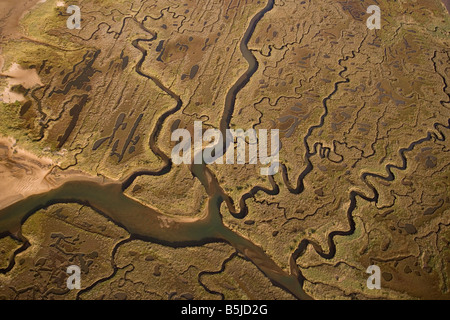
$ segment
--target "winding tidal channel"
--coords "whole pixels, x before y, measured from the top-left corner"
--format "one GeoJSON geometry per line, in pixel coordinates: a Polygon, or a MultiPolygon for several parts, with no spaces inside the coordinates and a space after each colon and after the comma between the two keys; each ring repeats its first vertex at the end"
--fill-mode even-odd
{"type": "MultiPolygon", "coordinates": [[[[190,166],[191,172],[202,184],[208,196],[208,208],[194,218],[170,217],[128,197],[124,193],[140,175],[161,176],[170,172],[172,168],[172,161],[158,146],[158,139],[168,117],[180,111],[183,106],[183,101],[176,93],[163,85],[160,80],[144,72],[141,67],[148,55],[146,47],[142,43],[154,41],[159,37],[134,18],[126,17],[137,23],[142,30],[151,36],[147,39],[137,39],[132,42],[133,47],[140,51],[142,56],[135,68],[136,73],[152,81],[176,102],[175,106],[162,114],[157,120],[149,139],[149,146],[162,162],[162,167],[155,171],[139,169],[121,181],[105,182],[83,179],[67,181],[47,192],[30,196],[0,210],[0,237],[9,235],[21,241],[23,245],[15,251],[6,269],[0,269],[0,273],[7,273],[14,267],[16,255],[28,248],[30,242],[21,234],[21,226],[33,214],[39,210],[60,203],[76,203],[88,206],[129,232],[132,239],[139,239],[173,247],[199,246],[213,242],[224,242],[229,244],[254,264],[272,283],[288,292],[298,299],[312,299],[303,289],[304,278],[295,262],[305,251],[310,244],[321,257],[331,259],[336,253],[335,237],[350,235],[355,232],[355,223],[352,214],[356,207],[358,197],[369,202],[377,202],[379,195],[374,186],[367,179],[371,177],[387,181],[395,180],[394,170],[406,170],[407,166],[406,154],[424,142],[432,140],[444,141],[446,138],[441,129],[450,129],[450,119],[443,123],[434,123],[435,131],[399,150],[399,156],[402,161],[401,165],[386,165],[386,175],[366,172],[361,174],[361,179],[370,189],[373,196],[368,196],[356,191],[351,191],[349,195],[350,204],[347,213],[349,229],[342,231],[333,231],[328,234],[328,252],[324,251],[320,244],[307,239],[302,240],[291,255],[289,262],[290,268],[289,272],[281,268],[259,247],[247,239],[227,228],[223,223],[220,208],[224,202],[233,216],[239,219],[243,218],[249,213],[245,201],[261,191],[274,196],[279,193],[279,188],[272,176],[268,177],[272,190],[257,185],[241,197],[238,212],[235,208],[232,199],[225,193],[213,173],[203,164],[190,166]]],[[[229,127],[234,112],[237,95],[259,68],[258,62],[253,54],[248,48],[248,44],[258,23],[274,6],[274,0],[267,0],[266,6],[253,16],[240,42],[240,51],[248,64],[248,68],[227,92],[225,103],[219,125],[223,135],[229,127]]],[[[293,194],[301,194],[304,190],[304,179],[313,169],[311,158],[319,153],[324,156],[331,151],[316,142],[312,147],[307,143],[313,131],[322,127],[328,114],[328,103],[341,84],[351,82],[343,75],[347,68],[343,67],[339,74],[343,80],[336,82],[333,91],[323,99],[324,112],[318,125],[310,127],[304,139],[306,167],[296,179],[293,185],[289,179],[286,166],[281,163],[281,173],[286,188],[293,194]]],[[[338,64],[355,56],[355,51],[351,56],[343,57],[338,64]]],[[[447,93],[447,83],[442,75],[445,86],[443,91],[447,93]]],[[[436,68],[436,53],[432,60],[436,68]]],[[[440,101],[443,105],[449,101],[440,101]]],[[[224,141],[225,151],[228,147],[224,141]]]]}

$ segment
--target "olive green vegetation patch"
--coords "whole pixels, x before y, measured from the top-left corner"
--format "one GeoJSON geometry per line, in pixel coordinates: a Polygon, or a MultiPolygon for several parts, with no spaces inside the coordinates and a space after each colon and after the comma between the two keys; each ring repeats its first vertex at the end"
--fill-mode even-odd
{"type": "Polygon", "coordinates": [[[63,51],[40,44],[21,40],[13,40],[15,41],[10,41],[2,46],[2,55],[5,61],[3,69],[4,71],[9,69],[14,62],[22,66],[22,68],[38,68],[44,61],[56,68],[62,68],[70,71],[76,63],[81,60],[85,51],[82,47],[75,51],[63,51]]]}
{"type": "MultiPolygon", "coordinates": [[[[14,138],[21,147],[37,155],[44,155],[42,151],[43,147],[42,142],[34,141],[30,136],[30,132],[28,129],[24,128],[25,120],[20,117],[20,112],[22,105],[22,103],[18,101],[14,103],[8,103],[0,102],[0,136],[6,137],[10,137],[14,138]]],[[[47,156],[51,155],[45,154],[47,156]]]]}
{"type": "Polygon", "coordinates": [[[21,21],[20,24],[25,34],[32,39],[39,42],[47,43],[65,50],[77,50],[81,46],[71,40],[72,36],[68,31],[66,23],[71,14],[66,13],[66,6],[58,7],[56,5],[57,0],[48,0],[37,5],[29,12],[25,16],[21,21]]]}
{"type": "Polygon", "coordinates": [[[18,131],[22,131],[22,126],[24,122],[19,116],[21,106],[20,102],[16,101],[15,103],[8,103],[0,102],[0,133],[6,136],[17,136],[18,131]]]}

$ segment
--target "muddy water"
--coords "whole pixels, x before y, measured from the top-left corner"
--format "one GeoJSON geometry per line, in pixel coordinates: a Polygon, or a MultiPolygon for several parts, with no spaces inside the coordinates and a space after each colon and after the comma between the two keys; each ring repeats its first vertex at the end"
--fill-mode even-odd
{"type": "Polygon", "coordinates": [[[299,299],[305,299],[309,298],[303,291],[296,276],[287,274],[266,255],[263,250],[248,240],[231,231],[222,224],[220,209],[223,199],[220,186],[215,178],[204,165],[192,166],[192,172],[203,184],[209,196],[207,212],[200,216],[193,218],[169,217],[124,195],[122,189],[122,185],[118,183],[106,184],[87,181],[72,181],[64,184],[58,188],[45,193],[31,196],[8,207],[0,210],[0,234],[10,234],[15,233],[29,216],[38,210],[56,203],[77,203],[87,205],[113,221],[128,231],[134,237],[172,246],[182,246],[199,245],[210,242],[225,241],[233,246],[250,260],[275,284],[285,289],[299,299]]]}
{"type": "Polygon", "coordinates": [[[257,60],[253,54],[248,48],[248,44],[258,23],[264,16],[268,12],[274,8],[274,0],[269,0],[265,8],[256,14],[252,19],[240,43],[240,47],[241,53],[249,65],[247,70],[237,81],[228,92],[226,97],[225,104],[220,124],[220,129],[225,137],[225,132],[228,128],[233,114],[237,95],[244,86],[248,83],[250,79],[257,70],[259,65],[257,60]]]}
{"type": "Polygon", "coordinates": [[[40,209],[55,203],[75,203],[86,204],[112,220],[132,234],[141,238],[156,239],[161,243],[178,244],[200,242],[218,235],[214,230],[220,223],[220,219],[205,215],[196,219],[172,219],[124,195],[119,184],[107,184],[103,185],[95,182],[83,181],[72,181],[64,184],[58,188],[42,194],[31,196],[0,211],[0,233],[5,233],[17,230],[28,216],[40,209]]]}

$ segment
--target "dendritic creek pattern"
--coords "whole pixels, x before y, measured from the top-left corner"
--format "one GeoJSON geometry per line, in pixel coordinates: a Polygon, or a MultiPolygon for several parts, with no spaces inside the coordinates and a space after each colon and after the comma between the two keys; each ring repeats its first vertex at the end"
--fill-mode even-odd
{"type": "Polygon", "coordinates": [[[0,299],[450,299],[450,34],[450,17],[446,1],[432,0],[401,1],[331,0],[72,0],[9,0],[0,2],[0,299]],[[266,165],[258,162],[242,164],[173,164],[170,154],[177,143],[170,138],[178,128],[194,132],[194,122],[202,122],[202,130],[279,130],[279,171],[272,176],[259,174],[266,165]],[[374,264],[381,269],[381,289],[368,288],[366,269],[374,264]],[[67,288],[67,267],[74,265],[81,269],[81,289],[67,288]],[[382,28],[367,28],[368,6],[380,6],[382,28]],[[80,7],[80,28],[69,28],[68,6],[80,7]]]}

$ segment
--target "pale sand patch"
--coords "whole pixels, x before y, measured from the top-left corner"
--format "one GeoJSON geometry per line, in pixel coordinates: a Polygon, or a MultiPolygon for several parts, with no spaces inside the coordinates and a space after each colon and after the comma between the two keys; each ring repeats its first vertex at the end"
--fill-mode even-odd
{"type": "Polygon", "coordinates": [[[2,74],[8,77],[9,84],[16,85],[20,84],[28,90],[36,85],[42,86],[43,84],[36,70],[37,69],[23,69],[18,63],[13,63],[9,70],[2,74]]]}
{"type": "Polygon", "coordinates": [[[20,38],[21,34],[20,25],[19,23],[23,16],[27,13],[36,5],[42,2],[42,0],[0,0],[0,31],[1,29],[0,39],[20,38]]]}
{"type": "Polygon", "coordinates": [[[1,93],[0,94],[0,102],[11,103],[18,101],[20,102],[25,100],[24,96],[18,93],[17,93],[10,91],[10,87],[8,87],[1,93]]]}
{"type": "Polygon", "coordinates": [[[16,101],[23,101],[25,98],[20,94],[11,91],[11,88],[16,85],[22,85],[24,88],[29,89],[33,88],[35,86],[41,86],[43,85],[39,76],[35,69],[24,69],[19,65],[14,62],[10,69],[6,72],[0,74],[0,76],[5,77],[8,83],[5,89],[0,94],[0,99],[7,103],[12,103],[16,101]]]}
{"type": "Polygon", "coordinates": [[[16,147],[16,143],[14,139],[8,138],[0,138],[0,175],[3,179],[0,179],[0,207],[5,207],[26,196],[35,193],[43,192],[49,188],[49,184],[46,178],[53,166],[53,161],[48,158],[40,158],[22,149],[16,147]]]}
{"type": "Polygon", "coordinates": [[[43,193],[58,187],[67,181],[78,180],[86,181],[86,180],[104,183],[105,179],[98,177],[92,177],[80,171],[73,170],[65,171],[58,170],[54,161],[48,157],[39,157],[28,151],[17,146],[16,141],[12,138],[0,137],[0,209],[4,208],[31,195],[43,193]]]}

